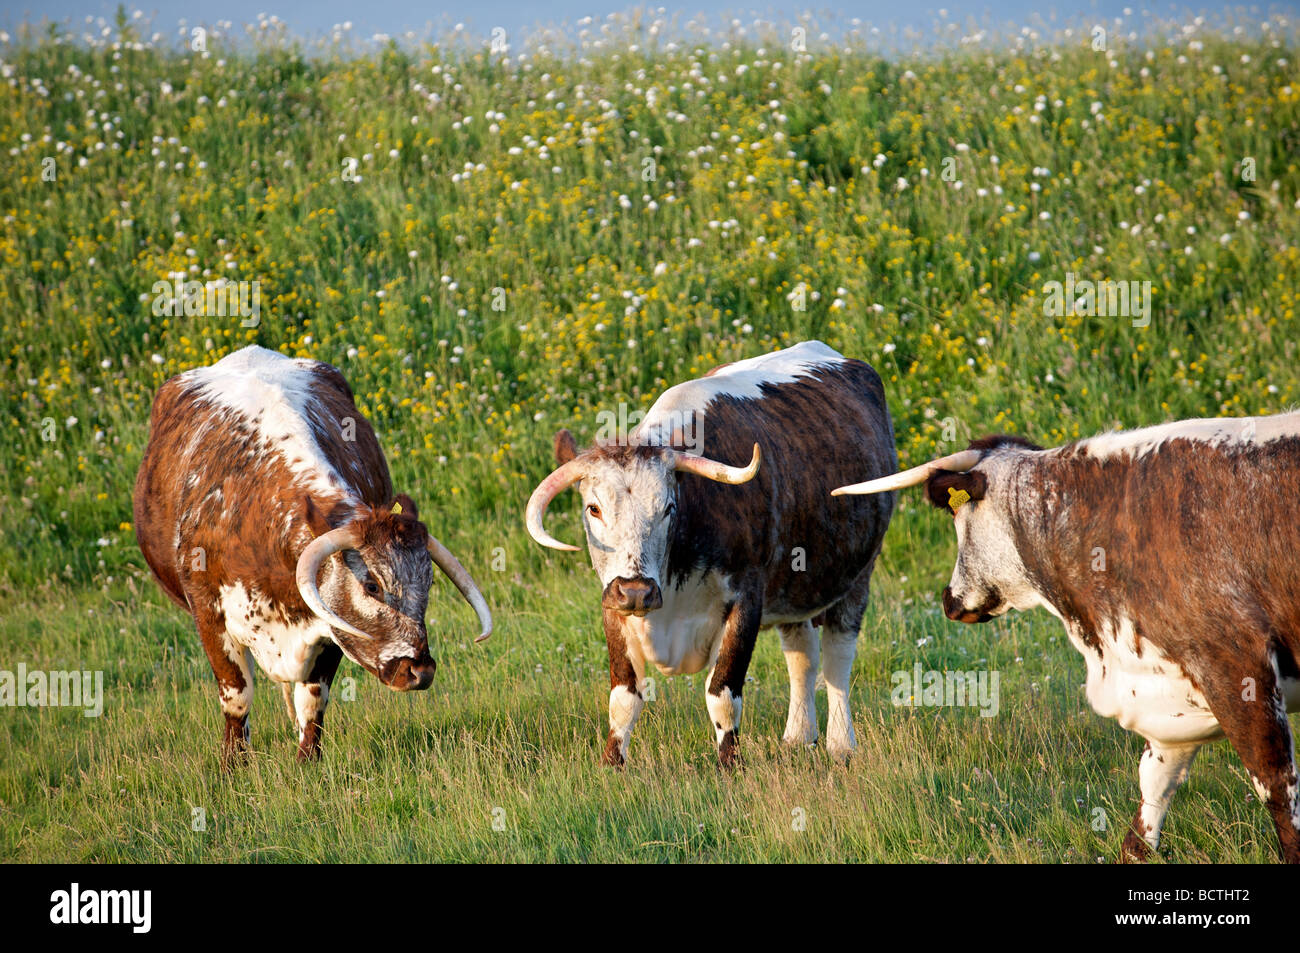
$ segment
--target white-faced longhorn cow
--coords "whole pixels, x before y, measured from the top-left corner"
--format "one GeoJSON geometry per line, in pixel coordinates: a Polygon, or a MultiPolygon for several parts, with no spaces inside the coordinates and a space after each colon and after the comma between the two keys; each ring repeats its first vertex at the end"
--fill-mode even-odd
{"type": "Polygon", "coordinates": [[[1147,739],[1139,767],[1141,803],[1122,846],[1123,860],[1144,860],[1157,845],[1170,801],[1202,744],[1226,736],[1239,755],[1274,822],[1284,860],[1300,863],[1300,800],[1288,712],[1300,706],[1300,542],[1295,519],[1296,487],[1300,485],[1300,412],[1271,417],[1193,420],[1095,437],[1047,451],[1012,436],[984,438],[962,451],[894,476],[838,489],[837,494],[871,494],[923,483],[930,502],[954,513],[959,555],[942,602],[949,619],[979,623],[1011,610],[1042,606],[1059,618],[1087,666],[1086,695],[1093,708],[1147,739]]]}
{"type": "Polygon", "coordinates": [[[594,568],[604,587],[602,610],[610,661],[609,731],[603,757],[607,764],[623,765],[634,723],[643,706],[647,661],[664,673],[693,673],[709,667],[705,698],[722,764],[736,762],[744,680],[760,627],[778,626],[792,686],[785,741],[809,745],[819,736],[814,692],[820,648],[829,703],[828,749],[845,757],[856,744],[848,700],[850,675],[872,570],[893,508],[892,496],[831,502],[828,492],[864,464],[879,475],[896,470],[893,430],[879,377],[871,367],[814,341],[719,368],[665,391],[631,434],[580,453],[567,429],[555,435],[558,468],[537,487],[527,505],[527,528],[536,542],[555,549],[577,550],[550,537],[543,524],[546,507],[559,492],[576,484],[582,497],[584,526],[594,568]],[[821,645],[813,625],[823,625],[821,645]]]}
{"type": "Polygon", "coordinates": [[[135,486],[134,511],[138,542],[157,582],[170,599],[191,614],[216,677],[225,723],[224,755],[228,764],[246,749],[253,688],[252,660],[280,684],[299,735],[299,759],[318,758],[330,685],[344,653],[396,691],[427,689],[434,675],[424,620],[433,563],[448,576],[475,610],[485,639],[492,629],[491,613],[468,571],[425,529],[409,496],[394,496],[388,467],[371,426],[359,413],[344,377],[330,365],[249,346],[208,367],[193,369],[163,383],[152,406],[149,441],[135,486]]]}

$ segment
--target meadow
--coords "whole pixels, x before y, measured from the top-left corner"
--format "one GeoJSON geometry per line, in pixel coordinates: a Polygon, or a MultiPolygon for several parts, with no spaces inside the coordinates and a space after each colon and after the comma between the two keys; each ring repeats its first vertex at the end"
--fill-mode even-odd
{"type": "MultiPolygon", "coordinates": [[[[699,676],[660,677],[622,773],[600,767],[609,684],[596,581],[585,555],[543,551],[523,531],[523,503],[552,465],[551,437],[561,426],[590,441],[601,411],[646,409],[660,390],[721,363],[816,337],[882,373],[905,467],[1002,430],[1054,445],[1107,429],[1189,417],[1276,413],[1300,395],[1300,113],[1295,24],[1283,17],[1207,25],[1188,20],[1137,33],[1110,23],[1102,46],[1087,28],[964,38],[926,50],[883,53],[859,38],[758,30],[678,36],[628,17],[566,44],[518,41],[505,53],[464,35],[423,43],[308,43],[267,22],[244,35],[165,33],[125,13],[116,23],[0,36],[0,668],[103,671],[105,712],[0,707],[0,859],[12,861],[779,861],[1112,862],[1137,801],[1138,738],[1090,712],[1082,693],[1084,667],[1056,621],[1041,611],[970,627],[948,622],[936,604],[956,551],[948,519],[905,493],[888,534],[860,644],[853,691],[859,751],[848,765],[779,744],[789,690],[776,635],[762,634],[746,692],[742,771],[718,771],[699,676]],[[336,364],[379,434],[399,489],[478,579],[498,619],[494,637],[474,646],[471,613],[443,580],[430,595],[431,647],[440,665],[430,692],[398,697],[347,661],[356,696],[330,705],[322,763],[299,765],[278,689],[260,678],[249,765],[229,776],[218,765],[221,718],[209,666],[190,623],[152,583],[133,537],[131,497],[154,391],[166,378],[251,343],[336,364]],[[914,667],[998,672],[999,710],[894,706],[891,674],[914,667]],[[1067,277],[1151,283],[1151,318],[1047,313],[1044,285],[1067,277]],[[157,282],[258,282],[259,316],[154,313],[157,282]]],[[[1276,837],[1233,752],[1221,743],[1203,751],[1171,810],[1160,853],[1173,861],[1273,862],[1276,837]]],[[[581,536],[576,505],[562,496],[547,524],[562,539],[581,536]]]]}

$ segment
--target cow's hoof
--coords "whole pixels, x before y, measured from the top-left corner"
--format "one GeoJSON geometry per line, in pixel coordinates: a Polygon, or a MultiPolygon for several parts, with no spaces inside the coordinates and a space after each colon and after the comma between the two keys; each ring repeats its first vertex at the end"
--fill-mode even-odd
{"type": "Polygon", "coordinates": [[[736,731],[727,731],[718,747],[718,754],[719,764],[726,769],[735,769],[741,767],[743,763],[740,752],[738,737],[736,731]]]}
{"type": "Polygon", "coordinates": [[[855,752],[855,746],[851,745],[844,745],[828,744],[827,749],[829,755],[832,760],[841,765],[847,765],[855,752]]]}
{"type": "Polygon", "coordinates": [[[221,762],[224,770],[229,772],[246,764],[249,759],[250,739],[249,724],[247,716],[240,717],[227,714],[222,744],[221,762]]]}
{"type": "Polygon", "coordinates": [[[795,731],[787,730],[782,738],[782,743],[790,748],[811,749],[816,747],[819,737],[818,731],[814,728],[810,731],[795,731]]]}
{"type": "Polygon", "coordinates": [[[300,745],[297,750],[297,760],[301,763],[316,762],[321,760],[322,754],[321,745],[300,745]]]}
{"type": "Polygon", "coordinates": [[[606,746],[602,755],[602,763],[606,766],[616,768],[622,768],[625,764],[625,759],[622,753],[620,744],[617,739],[611,737],[607,741],[606,746]]]}
{"type": "Polygon", "coordinates": [[[223,746],[221,757],[221,768],[228,774],[247,765],[250,760],[250,751],[246,744],[223,746]]]}
{"type": "Polygon", "coordinates": [[[1153,851],[1149,844],[1135,832],[1130,829],[1122,844],[1119,859],[1119,863],[1145,863],[1151,858],[1153,851]]]}

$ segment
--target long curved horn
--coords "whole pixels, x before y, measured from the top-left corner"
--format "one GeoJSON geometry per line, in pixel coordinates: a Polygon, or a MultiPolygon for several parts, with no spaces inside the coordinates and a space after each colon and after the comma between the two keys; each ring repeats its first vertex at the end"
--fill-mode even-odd
{"type": "Polygon", "coordinates": [[[680,472],[691,473],[718,482],[732,485],[745,483],[752,479],[758,471],[761,459],[760,446],[756,442],[753,447],[753,454],[750,463],[744,467],[734,467],[707,458],[687,454],[679,451],[675,451],[674,469],[680,472]]]}
{"type": "Polygon", "coordinates": [[[314,614],[334,627],[364,639],[372,639],[370,635],[342,619],[326,605],[319,591],[317,579],[321,567],[326,559],[333,554],[342,550],[356,548],[359,542],[355,528],[349,524],[330,531],[315,539],[304,549],[297,562],[295,575],[297,587],[302,598],[314,614]]]}
{"type": "Polygon", "coordinates": [[[476,613],[482,632],[474,641],[480,642],[488,638],[493,630],[493,622],[489,607],[470,574],[449,550],[430,534],[427,544],[427,548],[435,565],[451,580],[476,613]]]}
{"type": "Polygon", "coordinates": [[[562,543],[547,533],[544,527],[545,512],[552,499],[564,490],[581,480],[584,474],[584,467],[575,459],[564,463],[539,484],[530,497],[526,510],[526,523],[529,534],[538,543],[547,547],[563,551],[579,551],[578,547],[562,543]]]}
{"type": "Polygon", "coordinates": [[[832,496],[872,494],[910,487],[924,482],[934,473],[941,470],[962,472],[970,470],[978,463],[981,457],[981,451],[967,449],[935,460],[899,473],[857,484],[842,486],[832,491],[832,496]]]}

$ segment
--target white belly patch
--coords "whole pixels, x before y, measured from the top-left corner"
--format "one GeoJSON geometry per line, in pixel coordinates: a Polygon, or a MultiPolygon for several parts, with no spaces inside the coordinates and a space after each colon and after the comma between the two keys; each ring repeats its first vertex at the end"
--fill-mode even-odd
{"type": "Polygon", "coordinates": [[[1150,640],[1143,640],[1139,656],[1132,621],[1123,618],[1115,629],[1105,624],[1099,633],[1101,656],[1067,624],[1067,631],[1074,646],[1084,657],[1087,668],[1086,694],[1090,704],[1099,715],[1115,718],[1120,725],[1150,740],[1171,745],[1220,738],[1223,734],[1203,695],[1150,640]]]}
{"type": "Polygon", "coordinates": [[[261,669],[273,680],[281,682],[304,681],[308,677],[322,646],[330,641],[328,625],[318,619],[306,624],[286,624],[275,606],[254,589],[251,593],[240,583],[220,587],[219,604],[225,618],[227,632],[234,641],[250,651],[261,669]]]}
{"type": "Polygon", "coordinates": [[[680,588],[671,583],[661,586],[663,606],[641,618],[629,617],[625,620],[624,631],[627,638],[637,640],[645,659],[653,664],[664,674],[689,674],[697,672],[712,664],[719,648],[723,629],[723,613],[730,598],[730,590],[724,579],[715,572],[709,572],[688,579],[680,588]]]}
{"type": "MultiPolygon", "coordinates": [[[[691,674],[712,666],[720,649],[726,606],[736,598],[730,579],[715,571],[708,571],[690,578],[679,588],[671,584],[661,587],[663,606],[640,618],[629,616],[624,621],[625,638],[636,641],[644,658],[665,674],[691,674]]],[[[806,612],[795,616],[774,616],[764,613],[759,628],[812,618],[817,612],[806,612]]]]}

